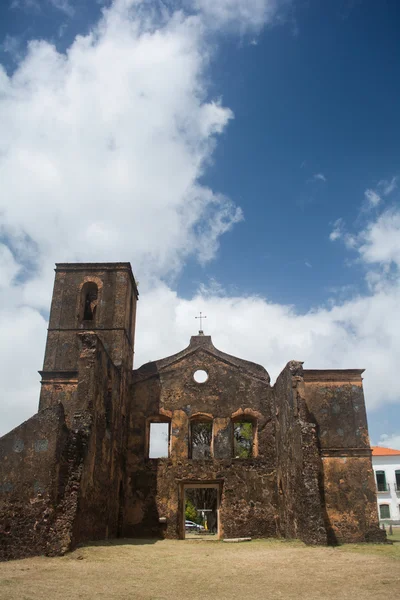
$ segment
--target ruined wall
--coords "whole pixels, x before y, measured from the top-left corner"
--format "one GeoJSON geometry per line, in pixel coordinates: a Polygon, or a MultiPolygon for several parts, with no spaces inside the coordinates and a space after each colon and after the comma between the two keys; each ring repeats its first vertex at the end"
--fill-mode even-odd
{"type": "Polygon", "coordinates": [[[42,379],[42,388],[38,414],[0,440],[0,518],[1,530],[0,558],[11,558],[41,553],[60,554],[81,541],[118,535],[121,520],[120,499],[123,494],[123,469],[126,440],[126,406],[131,375],[134,341],[137,289],[129,263],[92,263],[88,264],[61,264],[57,265],[42,379]],[[96,298],[90,298],[92,314],[87,318],[87,290],[96,288],[96,298]]]}
{"type": "Polygon", "coordinates": [[[80,355],[78,361],[76,401],[76,411],[66,421],[62,404],[44,409],[0,440],[0,559],[8,559],[40,554],[57,555],[71,549],[79,542],[118,535],[119,487],[122,478],[123,434],[121,424],[126,413],[125,399],[128,393],[122,394],[121,372],[113,365],[96,333],[79,333],[80,355]]]}
{"type": "Polygon", "coordinates": [[[0,560],[5,560],[43,553],[52,553],[55,547],[62,548],[70,535],[71,527],[71,511],[66,511],[64,525],[58,527],[56,536],[53,530],[57,522],[57,508],[62,498],[64,489],[68,481],[68,448],[69,442],[68,431],[65,424],[63,408],[59,405],[45,410],[29,419],[0,439],[0,560]]]}
{"type": "Polygon", "coordinates": [[[263,537],[276,535],[276,508],[274,416],[272,412],[272,393],[267,372],[261,367],[225,355],[214,348],[208,336],[194,336],[188,349],[170,358],[146,365],[134,373],[130,414],[127,471],[127,494],[123,535],[132,536],[158,535],[174,538],[182,536],[183,497],[179,490],[181,481],[221,481],[220,532],[225,537],[242,536],[263,537]],[[213,458],[198,460],[188,458],[190,419],[200,413],[213,420],[213,458]],[[171,421],[170,455],[168,459],[147,459],[149,421],[158,415],[171,421]],[[245,459],[233,458],[232,419],[241,418],[240,414],[252,418],[257,425],[254,440],[253,458],[245,459]],[[197,368],[208,371],[208,380],[200,385],[193,380],[193,373],[197,368]],[[166,524],[159,524],[159,517],[166,517],[166,524]]]}
{"type": "Polygon", "coordinates": [[[79,360],[79,380],[77,394],[80,411],[75,414],[75,419],[79,419],[86,424],[88,434],[78,498],[78,513],[74,525],[73,543],[116,536],[118,528],[119,499],[119,485],[122,480],[123,426],[126,410],[125,401],[126,397],[123,393],[121,373],[113,364],[101,341],[94,332],[79,334],[82,347],[79,360]]]}
{"type": "Polygon", "coordinates": [[[361,374],[363,370],[346,370],[320,371],[304,370],[305,389],[305,401],[310,418],[316,425],[322,465],[320,485],[325,509],[325,523],[330,543],[382,540],[386,537],[379,529],[376,501],[375,483],[373,474],[361,374]]]}
{"type": "Polygon", "coordinates": [[[274,387],[276,422],[277,473],[279,529],[281,535],[287,538],[299,538],[307,543],[318,544],[325,544],[327,539],[319,486],[319,479],[321,468],[321,461],[318,448],[315,427],[307,419],[304,408],[304,388],[302,363],[292,361],[287,365],[278,378],[274,387]]]}
{"type": "Polygon", "coordinates": [[[81,542],[118,536],[155,536],[177,538],[184,536],[184,485],[217,485],[219,494],[220,533],[222,537],[298,537],[309,543],[384,540],[384,535],[379,529],[373,476],[360,371],[303,371],[300,362],[288,363],[272,390],[265,368],[218,351],[206,335],[193,336],[188,348],[175,355],[146,365],[132,372],[137,289],[129,264],[125,263],[58,264],[44,365],[39,413],[0,440],[0,560],[45,553],[59,555],[81,542]],[[190,458],[190,425],[195,419],[212,421],[212,457],[202,460],[190,458]],[[149,459],[149,423],[156,420],[170,423],[169,456],[163,459],[149,459]],[[233,457],[234,421],[253,422],[253,450],[251,458],[233,457]],[[99,291],[95,321],[82,321],[82,286],[95,281],[99,291]],[[209,376],[205,383],[194,382],[193,373],[198,369],[206,370],[209,376]]]}
{"type": "Polygon", "coordinates": [[[386,540],[386,533],[379,529],[376,500],[376,486],[371,474],[371,456],[350,456],[323,456],[323,476],[326,511],[329,522],[330,543],[381,542],[386,540]]]}
{"type": "Polygon", "coordinates": [[[66,423],[71,427],[73,415],[79,408],[79,402],[77,394],[78,374],[78,370],[73,371],[48,372],[40,371],[42,377],[41,386],[40,403],[39,410],[41,410],[61,404],[66,408],[66,423]]]}

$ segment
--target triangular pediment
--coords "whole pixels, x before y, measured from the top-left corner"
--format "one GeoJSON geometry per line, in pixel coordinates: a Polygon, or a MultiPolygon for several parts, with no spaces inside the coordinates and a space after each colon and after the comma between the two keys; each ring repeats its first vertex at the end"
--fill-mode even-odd
{"type": "Polygon", "coordinates": [[[265,368],[258,364],[232,356],[217,349],[213,344],[210,336],[198,335],[200,336],[192,336],[188,347],[178,353],[162,359],[144,364],[138,369],[133,371],[135,381],[141,380],[156,376],[166,371],[171,367],[182,361],[186,360],[190,357],[196,354],[203,355],[205,354],[238,370],[251,377],[264,381],[269,384],[270,378],[265,368]]]}

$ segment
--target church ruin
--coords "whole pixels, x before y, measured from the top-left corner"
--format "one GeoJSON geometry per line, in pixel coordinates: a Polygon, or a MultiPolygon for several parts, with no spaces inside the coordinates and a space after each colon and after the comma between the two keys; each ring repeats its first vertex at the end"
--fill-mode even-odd
{"type": "Polygon", "coordinates": [[[86,541],[118,537],[185,538],[185,490],[198,486],[215,490],[217,537],[274,537],[297,538],[311,544],[383,540],[378,523],[375,488],[362,383],[362,369],[308,370],[295,360],[288,363],[272,387],[265,367],[227,354],[215,348],[210,337],[199,332],[181,352],[132,370],[135,338],[135,321],[138,293],[130,263],[91,263],[87,264],[57,264],[45,354],[38,413],[0,439],[0,559],[5,560],[39,554],[59,555],[86,541]]]}

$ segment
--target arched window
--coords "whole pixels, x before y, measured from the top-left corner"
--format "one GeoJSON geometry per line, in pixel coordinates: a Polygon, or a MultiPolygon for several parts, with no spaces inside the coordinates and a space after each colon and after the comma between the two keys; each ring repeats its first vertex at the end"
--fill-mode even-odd
{"type": "Polygon", "coordinates": [[[189,449],[189,458],[197,460],[202,459],[209,459],[212,455],[213,422],[211,417],[200,415],[198,417],[194,417],[190,422],[189,449]]]}
{"type": "Polygon", "coordinates": [[[96,283],[92,282],[86,282],[82,288],[81,295],[81,321],[90,321],[94,323],[96,319],[97,308],[98,302],[98,287],[96,283]]]}
{"type": "Polygon", "coordinates": [[[256,425],[255,420],[249,417],[241,416],[233,421],[233,458],[251,458],[254,454],[254,444],[256,425]]]}

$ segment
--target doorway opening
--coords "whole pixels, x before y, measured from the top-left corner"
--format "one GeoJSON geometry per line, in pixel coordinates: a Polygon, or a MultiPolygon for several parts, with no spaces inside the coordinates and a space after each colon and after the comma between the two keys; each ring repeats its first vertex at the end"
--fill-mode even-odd
{"type": "Polygon", "coordinates": [[[182,495],[183,505],[181,530],[183,539],[212,540],[216,540],[220,538],[219,506],[220,506],[220,483],[184,483],[182,487],[182,495]]]}

